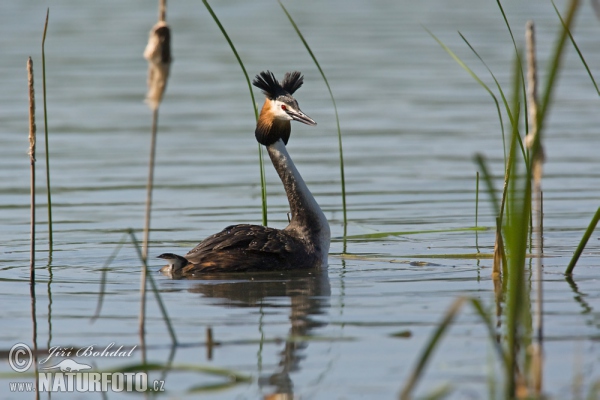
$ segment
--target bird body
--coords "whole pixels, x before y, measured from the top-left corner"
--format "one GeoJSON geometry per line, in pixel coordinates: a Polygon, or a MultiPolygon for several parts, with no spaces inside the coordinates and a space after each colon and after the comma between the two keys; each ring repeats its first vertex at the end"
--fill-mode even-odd
{"type": "Polygon", "coordinates": [[[169,264],[161,269],[162,272],[189,276],[201,273],[299,269],[321,267],[326,267],[330,241],[330,228],[326,218],[294,164],[286,148],[291,132],[290,120],[296,120],[312,126],[317,124],[303,113],[292,95],[303,84],[303,78],[299,72],[287,73],[280,85],[270,71],[258,74],[253,84],[263,90],[266,97],[255,131],[256,140],[266,147],[270,158],[284,186],[290,207],[292,217],[288,226],[282,230],[258,225],[243,224],[228,226],[222,231],[208,237],[184,256],[168,253],[162,254],[157,258],[165,259],[169,264]]]}

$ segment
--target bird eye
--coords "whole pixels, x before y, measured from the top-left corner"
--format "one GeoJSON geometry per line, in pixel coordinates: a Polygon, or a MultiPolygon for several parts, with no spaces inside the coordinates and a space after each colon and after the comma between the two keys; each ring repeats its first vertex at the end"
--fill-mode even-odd
{"type": "Polygon", "coordinates": [[[285,111],[287,110],[287,107],[285,105],[281,105],[281,109],[285,111]]]}

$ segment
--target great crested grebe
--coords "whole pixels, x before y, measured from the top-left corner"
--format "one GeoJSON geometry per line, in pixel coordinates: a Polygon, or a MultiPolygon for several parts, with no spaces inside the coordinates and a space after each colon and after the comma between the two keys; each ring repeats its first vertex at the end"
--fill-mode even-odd
{"type": "Polygon", "coordinates": [[[283,230],[256,225],[243,224],[228,226],[222,231],[206,238],[184,256],[168,253],[162,254],[157,257],[166,260],[170,263],[161,269],[162,272],[186,276],[203,273],[274,270],[286,270],[319,267],[326,267],[330,241],[330,230],[328,221],[300,175],[288,153],[286,147],[291,131],[290,121],[294,120],[313,126],[317,123],[302,112],[293,96],[294,92],[303,85],[303,77],[300,72],[287,72],[280,84],[270,70],[259,74],[253,81],[253,85],[261,89],[266,97],[255,131],[256,140],[266,147],[271,160],[284,186],[291,211],[291,222],[283,230]]]}

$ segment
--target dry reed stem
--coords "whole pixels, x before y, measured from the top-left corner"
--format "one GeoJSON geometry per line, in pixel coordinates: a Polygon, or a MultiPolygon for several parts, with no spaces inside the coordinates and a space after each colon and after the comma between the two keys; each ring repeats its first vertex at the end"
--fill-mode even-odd
{"type": "Polygon", "coordinates": [[[159,3],[159,21],[166,21],[166,0],[160,0],[159,3]]]}
{"type": "Polygon", "coordinates": [[[29,102],[29,149],[28,153],[30,160],[30,169],[31,179],[30,183],[31,201],[31,215],[30,260],[30,283],[35,284],[35,161],[36,135],[35,112],[35,99],[34,84],[33,65],[31,57],[29,57],[27,63],[29,102]]]}
{"type": "Polygon", "coordinates": [[[153,112],[151,143],[148,178],[143,246],[141,257],[144,265],[141,275],[141,286],[140,290],[141,300],[139,322],[139,331],[142,350],[142,361],[146,362],[145,335],[146,301],[147,261],[148,254],[152,200],[153,182],[156,148],[156,142],[158,119],[158,109],[165,91],[172,61],[171,55],[170,30],[166,22],[166,0],[159,0],[159,20],[150,31],[148,43],[144,51],[144,57],[148,62],[148,77],[147,81],[148,89],[146,101],[153,112]]]}
{"type": "Polygon", "coordinates": [[[543,329],[543,320],[542,316],[543,308],[542,263],[542,247],[543,225],[541,183],[542,175],[542,166],[544,158],[541,144],[536,150],[532,148],[538,134],[538,126],[537,78],[535,48],[535,36],[534,25],[532,21],[528,21],[526,25],[527,69],[527,90],[529,117],[529,133],[526,138],[526,145],[532,150],[532,166],[533,190],[535,198],[536,230],[536,272],[537,290],[535,319],[536,341],[532,349],[532,374],[534,390],[537,395],[541,395],[543,371],[542,353],[543,329]]]}
{"type": "Polygon", "coordinates": [[[31,227],[30,284],[31,308],[31,312],[33,327],[33,337],[34,353],[36,385],[35,396],[36,400],[40,398],[39,393],[38,365],[37,358],[37,330],[36,307],[35,284],[35,160],[36,135],[35,112],[35,96],[34,85],[33,64],[30,56],[27,61],[28,82],[29,104],[29,149],[28,154],[30,159],[31,177],[31,227]]]}

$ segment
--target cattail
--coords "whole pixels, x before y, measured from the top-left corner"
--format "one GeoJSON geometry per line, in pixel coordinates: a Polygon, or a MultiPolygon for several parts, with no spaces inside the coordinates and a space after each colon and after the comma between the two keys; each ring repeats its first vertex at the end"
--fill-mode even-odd
{"type": "Polygon", "coordinates": [[[34,84],[33,69],[33,65],[31,57],[29,57],[27,63],[28,78],[29,96],[29,149],[28,153],[30,157],[31,163],[35,162],[36,133],[35,114],[35,101],[34,84]]]}
{"type": "Polygon", "coordinates": [[[160,104],[166,87],[172,60],[171,55],[171,38],[170,29],[165,21],[158,21],[150,31],[149,40],[144,53],[144,57],[149,63],[147,86],[148,84],[148,90],[146,98],[146,102],[152,110],[156,110],[160,104]]]}

